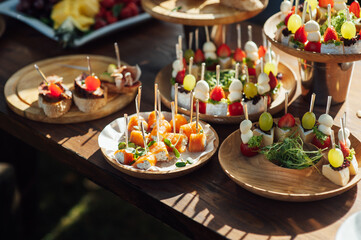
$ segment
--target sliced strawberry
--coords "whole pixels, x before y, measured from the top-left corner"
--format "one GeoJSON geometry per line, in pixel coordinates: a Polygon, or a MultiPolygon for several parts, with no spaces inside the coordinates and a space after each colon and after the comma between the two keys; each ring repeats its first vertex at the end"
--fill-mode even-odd
{"type": "Polygon", "coordinates": [[[358,18],[360,18],[360,6],[357,0],[353,1],[355,2],[352,2],[349,8],[349,11],[353,13],[354,13],[354,15],[358,18]]]}
{"type": "Polygon", "coordinates": [[[247,157],[252,157],[258,154],[258,152],[259,148],[257,147],[250,148],[248,145],[248,144],[241,143],[240,148],[242,154],[247,157]]]}
{"type": "Polygon", "coordinates": [[[225,58],[230,56],[231,54],[231,50],[229,46],[226,44],[224,43],[220,45],[217,50],[217,55],[222,58],[225,58]]]}
{"type": "Polygon", "coordinates": [[[321,149],[324,149],[329,147],[331,143],[331,140],[329,136],[327,138],[322,145],[322,142],[315,136],[312,141],[312,145],[313,144],[317,147],[321,149]]]}
{"type": "Polygon", "coordinates": [[[341,150],[343,154],[344,158],[348,157],[350,153],[350,149],[345,145],[346,144],[340,141],[339,143],[340,145],[341,150]]]}
{"type": "Polygon", "coordinates": [[[183,84],[183,82],[185,75],[185,69],[182,70],[177,73],[177,74],[175,79],[177,83],[182,84],[183,84]]]}
{"type": "Polygon", "coordinates": [[[331,26],[327,28],[324,35],[324,42],[327,42],[331,40],[338,40],[338,36],[336,31],[335,30],[333,26],[331,26]]]}
{"type": "Polygon", "coordinates": [[[242,50],[240,48],[236,48],[234,54],[234,56],[233,57],[236,62],[243,62],[243,60],[246,56],[246,53],[242,50]]]}
{"type": "Polygon", "coordinates": [[[299,28],[298,29],[295,33],[294,37],[296,41],[298,41],[302,43],[305,43],[307,40],[307,33],[304,28],[304,25],[299,28]]]}
{"type": "Polygon", "coordinates": [[[50,83],[49,86],[50,95],[54,97],[59,97],[63,91],[59,86],[54,83],[50,83]]]}
{"type": "Polygon", "coordinates": [[[225,94],[223,88],[221,86],[217,86],[215,87],[214,87],[210,93],[210,98],[215,101],[221,101],[221,99],[225,98],[225,94]]]}
{"type": "Polygon", "coordinates": [[[274,75],[272,71],[269,73],[269,80],[270,78],[269,84],[272,91],[278,84],[278,80],[277,79],[274,75]]]}
{"type": "Polygon", "coordinates": [[[332,6],[333,8],[334,2],[333,0],[319,0],[319,6],[323,8],[327,8],[327,5],[330,4],[331,4],[331,8],[332,6]]]}
{"type": "Polygon", "coordinates": [[[309,42],[305,45],[304,50],[307,51],[320,53],[321,47],[321,43],[319,42],[309,42]]]}
{"type": "Polygon", "coordinates": [[[237,116],[245,114],[243,112],[243,107],[241,103],[239,102],[235,102],[229,105],[228,106],[228,111],[231,117],[232,116],[237,116]]]}
{"type": "MultiPolygon", "coordinates": [[[[199,101],[199,113],[204,114],[206,114],[206,103],[201,101],[199,101]]],[[[196,101],[194,101],[193,106],[194,113],[196,110],[196,101]]]]}
{"type": "Polygon", "coordinates": [[[95,77],[91,76],[88,76],[85,80],[86,90],[89,91],[94,91],[100,87],[101,83],[99,79],[95,77]]]}
{"type": "Polygon", "coordinates": [[[194,63],[200,64],[201,63],[205,61],[205,57],[201,49],[197,49],[195,53],[194,54],[194,63]]]}
{"type": "Polygon", "coordinates": [[[256,69],[254,68],[248,68],[248,72],[249,76],[256,76],[256,69]]]}
{"type": "Polygon", "coordinates": [[[291,128],[295,126],[295,119],[292,114],[288,113],[286,114],[282,117],[280,119],[278,122],[278,127],[281,128],[291,128]]]}
{"type": "Polygon", "coordinates": [[[260,58],[261,58],[265,56],[267,49],[262,45],[261,45],[258,50],[259,59],[260,58]]]}
{"type": "Polygon", "coordinates": [[[290,11],[285,18],[285,20],[284,20],[286,27],[288,25],[288,21],[290,17],[294,14],[294,11],[290,11]]]}

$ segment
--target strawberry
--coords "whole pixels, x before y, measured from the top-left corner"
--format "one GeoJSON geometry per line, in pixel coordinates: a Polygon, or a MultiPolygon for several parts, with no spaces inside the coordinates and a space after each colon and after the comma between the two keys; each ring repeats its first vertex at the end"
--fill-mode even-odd
{"type": "Polygon", "coordinates": [[[137,6],[134,2],[130,2],[121,10],[120,17],[122,19],[128,18],[133,16],[138,15],[139,11],[137,6]]]}
{"type": "Polygon", "coordinates": [[[257,147],[250,148],[248,145],[248,144],[241,143],[240,148],[242,154],[247,157],[251,157],[257,155],[258,153],[259,148],[257,147]]]}
{"type": "Polygon", "coordinates": [[[117,21],[117,18],[113,15],[112,11],[108,10],[110,11],[107,11],[105,15],[106,17],[106,21],[110,24],[111,24],[117,21]]]}
{"type": "Polygon", "coordinates": [[[256,76],[256,69],[254,68],[248,68],[249,77],[250,76],[256,76]]]}
{"type": "Polygon", "coordinates": [[[178,82],[179,84],[183,84],[183,82],[185,75],[185,69],[182,70],[177,73],[175,80],[177,81],[175,82],[178,82]]]}
{"type": "Polygon", "coordinates": [[[235,102],[229,105],[228,106],[228,111],[231,117],[232,116],[237,116],[242,115],[244,114],[243,109],[243,107],[241,103],[239,102],[235,102]]]}
{"type": "Polygon", "coordinates": [[[113,6],[115,3],[115,1],[113,0],[102,0],[100,3],[102,7],[109,8],[113,7],[113,6]]]}
{"type": "Polygon", "coordinates": [[[295,119],[292,114],[288,113],[286,114],[282,117],[280,119],[278,122],[278,127],[281,128],[291,128],[295,126],[295,119]]]}
{"type": "Polygon", "coordinates": [[[319,0],[319,6],[323,8],[327,8],[327,5],[330,4],[331,4],[331,8],[332,6],[333,8],[334,2],[333,0],[319,0]]]}
{"type": "Polygon", "coordinates": [[[49,86],[50,95],[54,97],[59,97],[63,91],[59,86],[54,83],[50,83],[49,86]]]}
{"type": "Polygon", "coordinates": [[[86,90],[89,91],[94,91],[98,88],[100,87],[101,83],[99,79],[95,77],[91,76],[88,76],[85,80],[86,90]]]}
{"type": "Polygon", "coordinates": [[[353,13],[357,18],[360,18],[360,6],[357,0],[353,1],[355,2],[352,2],[349,8],[349,11],[353,13]]]}
{"type": "Polygon", "coordinates": [[[338,36],[336,31],[335,30],[333,26],[329,26],[326,30],[324,36],[324,42],[327,42],[331,40],[338,40],[338,36]]]}
{"type": "MultiPolygon", "coordinates": [[[[199,101],[199,113],[204,114],[206,114],[206,103],[201,101],[199,101]]],[[[196,111],[196,101],[194,101],[193,106],[193,110],[196,111]]]]}
{"type": "Polygon", "coordinates": [[[265,56],[267,49],[262,45],[261,45],[258,50],[259,59],[260,58],[261,58],[265,56]]]}
{"type": "Polygon", "coordinates": [[[303,43],[307,42],[307,33],[304,28],[304,25],[302,26],[296,31],[294,36],[295,40],[300,42],[303,43]]]}
{"type": "Polygon", "coordinates": [[[231,50],[229,46],[226,44],[224,43],[220,45],[217,50],[217,55],[222,58],[225,58],[230,56],[231,54],[231,50]]]}
{"type": "Polygon", "coordinates": [[[277,79],[274,75],[272,71],[269,73],[269,80],[270,78],[269,84],[272,91],[278,84],[278,80],[277,79]]]}
{"type": "Polygon", "coordinates": [[[348,157],[350,153],[350,149],[342,142],[341,141],[339,142],[341,150],[343,154],[344,158],[348,157]]]}
{"type": "Polygon", "coordinates": [[[321,47],[321,43],[319,42],[309,42],[305,45],[304,49],[305,51],[316,52],[320,53],[321,47]]]}
{"type": "Polygon", "coordinates": [[[317,147],[321,149],[324,149],[329,147],[331,142],[329,135],[326,140],[325,140],[323,144],[322,143],[319,139],[315,136],[312,141],[312,145],[313,144],[317,147]]]}
{"type": "Polygon", "coordinates": [[[235,52],[233,57],[236,62],[243,62],[243,60],[246,56],[246,53],[239,48],[237,48],[236,47],[235,52]]]}
{"type": "Polygon", "coordinates": [[[200,64],[201,63],[205,61],[205,57],[201,49],[197,49],[195,53],[194,54],[194,63],[200,64]]]}
{"type": "Polygon", "coordinates": [[[210,93],[210,98],[215,101],[221,101],[221,99],[225,98],[225,94],[223,88],[221,86],[217,86],[215,87],[214,87],[210,93]]]}
{"type": "Polygon", "coordinates": [[[96,17],[95,22],[94,29],[98,29],[103,27],[107,25],[107,23],[104,19],[96,17]]]}

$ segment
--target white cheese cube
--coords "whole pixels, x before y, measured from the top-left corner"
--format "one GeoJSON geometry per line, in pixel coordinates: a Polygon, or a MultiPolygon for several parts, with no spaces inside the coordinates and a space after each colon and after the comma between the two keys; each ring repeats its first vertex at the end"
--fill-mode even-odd
{"type": "Polygon", "coordinates": [[[335,184],[340,186],[344,186],[349,182],[350,174],[349,168],[345,168],[339,171],[333,170],[330,165],[330,164],[326,165],[323,165],[322,170],[322,174],[328,179],[335,184]]]}

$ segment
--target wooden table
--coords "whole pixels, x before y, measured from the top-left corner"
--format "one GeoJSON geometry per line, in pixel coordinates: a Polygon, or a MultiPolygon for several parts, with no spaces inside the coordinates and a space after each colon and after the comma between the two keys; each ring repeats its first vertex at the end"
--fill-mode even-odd
{"type": "MultiPolygon", "coordinates": [[[[15,20],[7,19],[7,29],[4,36],[0,39],[0,113],[0,128],[37,149],[49,153],[81,174],[113,192],[119,196],[168,224],[191,238],[200,239],[333,239],[340,225],[351,215],[361,209],[361,184],[340,196],[318,202],[302,203],[289,203],[270,200],[253,194],[239,187],[226,176],[221,169],[216,154],[206,166],[191,174],[174,180],[158,181],[139,180],[117,172],[104,160],[98,147],[97,138],[101,130],[110,122],[125,112],[131,113],[135,112],[135,107],[132,103],[122,111],[102,119],[86,123],[69,125],[54,125],[34,122],[15,115],[6,105],[3,92],[4,83],[13,73],[23,66],[45,58],[63,55],[84,53],[113,56],[113,41],[119,41],[121,58],[132,64],[139,64],[143,72],[141,79],[144,85],[141,111],[150,111],[153,106],[153,81],[157,72],[175,58],[174,45],[178,35],[182,30],[182,26],[153,20],[136,27],[103,38],[78,49],[63,50],[55,43],[34,30],[15,20]]],[[[348,100],[342,105],[331,107],[331,115],[335,117],[335,123],[338,124],[340,115],[347,109],[349,129],[361,140],[360,121],[354,113],[361,108],[359,101],[361,83],[358,79],[361,73],[361,64],[357,62],[348,100]]],[[[308,104],[299,95],[299,89],[289,111],[298,116],[304,113],[308,108],[308,104]]],[[[219,134],[221,143],[231,132],[237,129],[238,125],[213,125],[219,134]]],[[[287,62],[295,69],[297,63],[295,59],[282,54],[281,59],[287,62]]],[[[318,116],[325,109],[316,107],[315,111],[318,116]]],[[[254,34],[256,41],[261,44],[261,35],[254,34]]],[[[260,27],[254,27],[260,31],[260,27]]]]}

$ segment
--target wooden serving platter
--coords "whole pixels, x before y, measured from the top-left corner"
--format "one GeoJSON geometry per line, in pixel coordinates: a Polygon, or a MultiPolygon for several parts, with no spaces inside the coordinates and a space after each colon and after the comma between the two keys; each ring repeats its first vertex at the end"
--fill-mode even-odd
{"type": "Polygon", "coordinates": [[[357,54],[324,54],[305,51],[296,49],[285,45],[275,40],[275,33],[277,29],[277,23],[278,25],[281,21],[282,12],[279,12],[270,17],[266,22],[263,27],[263,31],[269,41],[276,47],[282,51],[295,57],[303,59],[314,62],[326,62],[324,63],[331,62],[335,63],[351,62],[361,60],[361,53],[357,54]]]}
{"type": "Polygon", "coordinates": [[[219,0],[148,0],[142,0],[142,6],[144,10],[154,17],[163,21],[194,26],[203,26],[207,25],[209,26],[221,24],[230,24],[246,20],[259,14],[268,4],[268,0],[261,0],[264,6],[263,8],[252,11],[242,11],[222,5],[219,0]]]}
{"type": "MultiPolygon", "coordinates": [[[[170,82],[172,70],[172,65],[170,64],[165,67],[157,74],[155,82],[158,84],[161,95],[161,99],[163,103],[166,107],[170,109],[172,100],[171,95],[171,88],[173,87],[170,82]]],[[[280,62],[278,68],[278,72],[283,73],[282,83],[282,87],[285,91],[289,92],[289,103],[294,95],[296,91],[297,84],[296,80],[296,76],[292,69],[284,63],[280,62]]],[[[221,124],[234,124],[239,123],[244,119],[244,115],[240,116],[217,116],[204,114],[200,114],[201,119],[207,122],[211,122],[221,124]]],[[[283,91],[283,94],[279,94],[275,101],[272,102],[270,107],[269,112],[273,115],[283,110],[285,106],[285,95],[283,91]]],[[[254,121],[258,120],[259,117],[262,112],[255,114],[250,114],[249,116],[250,120],[254,121]]],[[[178,106],[178,111],[189,116],[190,112],[189,110],[178,106]]]]}
{"type": "MultiPolygon", "coordinates": [[[[103,139],[110,133],[104,130],[108,127],[112,128],[111,132],[120,131],[118,126],[116,122],[124,121],[124,118],[118,118],[108,125],[104,129],[100,134],[98,139],[98,143],[101,149],[103,155],[107,162],[113,167],[121,172],[136,178],[145,179],[158,180],[171,179],[186,175],[198,169],[208,162],[217,150],[219,145],[219,139],[218,135],[214,129],[210,125],[209,127],[210,131],[214,134],[214,140],[210,142],[207,136],[207,144],[213,144],[213,149],[205,155],[201,156],[199,160],[192,164],[188,164],[184,167],[179,167],[175,169],[167,171],[156,171],[142,170],[134,168],[130,168],[118,163],[115,158],[110,157],[106,154],[106,150],[102,145],[101,141],[105,142],[103,139]]],[[[170,113],[164,112],[163,113],[168,121],[167,114],[170,116],[170,113]]],[[[207,123],[199,121],[203,128],[207,123]]],[[[146,120],[145,114],[150,114],[148,113],[140,113],[146,120]]]]}
{"type": "MultiPolygon", "coordinates": [[[[108,93],[108,100],[105,106],[94,112],[86,113],[79,111],[74,102],[69,112],[58,118],[50,118],[45,115],[43,111],[38,105],[38,86],[42,80],[35,68],[33,63],[21,69],[11,76],[6,83],[4,91],[6,100],[9,107],[17,114],[28,119],[41,122],[61,124],[85,122],[101,118],[109,115],[127,106],[135,97],[137,89],[126,94],[112,94],[108,93]]],[[[44,73],[46,75],[58,75],[63,77],[63,83],[69,88],[73,88],[73,83],[75,78],[83,72],[81,70],[73,69],[62,66],[62,64],[81,66],[87,67],[86,55],[70,55],[43,60],[36,63],[44,73]]],[[[98,75],[107,70],[108,64],[117,62],[113,58],[95,55],[89,55],[94,73],[98,75]]]]}
{"type": "MultiPolygon", "coordinates": [[[[326,178],[313,167],[300,170],[280,167],[272,163],[261,154],[251,158],[244,157],[240,151],[240,131],[238,130],[227,137],[220,147],[218,156],[220,164],[224,172],[236,183],[247,190],[264,197],[282,201],[299,202],[315,201],[328,198],[339,195],[355,186],[361,180],[361,168],[360,164],[361,152],[361,146],[360,142],[354,135],[350,135],[351,146],[355,149],[357,158],[359,163],[359,170],[357,175],[350,178],[349,182],[346,186],[342,187],[334,184],[326,178]]],[[[333,131],[338,132],[339,127],[333,126],[333,131]]],[[[321,159],[325,165],[327,163],[327,159],[321,159]]],[[[322,163],[317,164],[320,168],[322,163]]]]}

